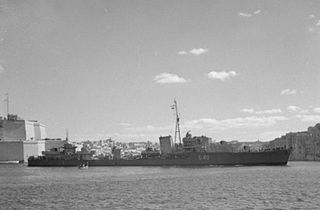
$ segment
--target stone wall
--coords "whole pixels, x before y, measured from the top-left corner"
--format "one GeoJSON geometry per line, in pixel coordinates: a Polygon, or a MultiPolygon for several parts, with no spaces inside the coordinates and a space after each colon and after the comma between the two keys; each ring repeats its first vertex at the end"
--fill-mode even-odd
{"type": "Polygon", "coordinates": [[[292,148],[292,153],[290,157],[290,160],[304,161],[305,160],[320,160],[320,123],[318,124],[317,124],[313,127],[309,127],[307,131],[294,133],[292,132],[285,135],[270,142],[270,144],[266,147],[273,148],[277,148],[281,147],[292,148]]]}
{"type": "Polygon", "coordinates": [[[0,161],[22,161],[24,160],[23,153],[23,141],[0,141],[0,161]]]}

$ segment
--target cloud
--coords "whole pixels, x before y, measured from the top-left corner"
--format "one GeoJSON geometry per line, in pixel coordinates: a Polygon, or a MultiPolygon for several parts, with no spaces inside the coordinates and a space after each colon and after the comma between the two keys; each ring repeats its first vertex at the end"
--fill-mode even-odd
{"type": "Polygon", "coordinates": [[[280,109],[272,109],[266,110],[256,111],[253,109],[242,109],[241,111],[245,113],[256,114],[275,114],[282,113],[282,110],[280,109]]]}
{"type": "Polygon", "coordinates": [[[185,83],[186,81],[187,80],[183,78],[178,76],[179,75],[167,73],[162,73],[160,74],[159,74],[154,77],[154,81],[157,83],[163,84],[172,83],[185,83]]]}
{"type": "Polygon", "coordinates": [[[199,49],[194,48],[193,49],[189,51],[189,53],[194,55],[199,56],[200,55],[208,52],[208,49],[198,48],[199,49]]]}
{"type": "Polygon", "coordinates": [[[239,74],[234,71],[228,71],[230,72],[222,71],[220,72],[212,71],[208,73],[208,77],[212,79],[217,79],[223,81],[230,78],[231,77],[237,76],[239,74]]]}
{"type": "Polygon", "coordinates": [[[252,13],[256,15],[262,12],[261,11],[261,10],[257,10],[252,13]]]}
{"type": "Polygon", "coordinates": [[[319,28],[320,24],[320,19],[316,20],[316,16],[312,14],[308,16],[310,17],[308,18],[310,18],[312,22],[311,21],[311,26],[308,27],[308,30],[309,32],[320,33],[320,26],[319,28]]]}
{"type": "Polygon", "coordinates": [[[179,50],[178,55],[187,55],[189,53],[185,51],[180,51],[179,50]]]}
{"type": "Polygon", "coordinates": [[[254,113],[258,114],[273,114],[282,113],[282,110],[280,109],[269,109],[271,110],[267,110],[257,111],[254,113]]]}
{"type": "Polygon", "coordinates": [[[292,112],[296,112],[301,111],[301,108],[297,106],[293,105],[291,105],[287,107],[287,111],[292,112]]]}
{"type": "MultiPolygon", "coordinates": [[[[261,116],[250,116],[248,117],[238,118],[234,118],[219,120],[212,118],[204,118],[193,120],[186,121],[181,124],[181,130],[204,130],[213,132],[217,132],[226,130],[231,129],[244,129],[265,127],[269,127],[273,126],[280,121],[284,121],[289,119],[283,116],[267,116],[269,117],[261,116]]],[[[150,125],[135,127],[130,127],[124,128],[127,133],[138,134],[142,133],[147,135],[151,134],[164,135],[169,133],[173,131],[174,127],[173,125],[158,126],[150,125]]]]}
{"type": "Polygon", "coordinates": [[[252,13],[248,13],[238,12],[238,16],[245,17],[252,17],[261,13],[261,10],[257,10],[252,13]]]}
{"type": "Polygon", "coordinates": [[[309,122],[318,123],[320,122],[320,115],[297,115],[295,116],[305,122],[309,122]]]}
{"type": "Polygon", "coordinates": [[[189,54],[197,56],[207,53],[209,51],[208,49],[200,48],[194,48],[188,51],[182,50],[178,52],[178,55],[185,55],[189,54]]]}
{"type": "Polygon", "coordinates": [[[320,107],[316,107],[318,108],[314,108],[313,111],[316,113],[320,113],[320,107]]]}
{"type": "Polygon", "coordinates": [[[297,90],[295,89],[285,89],[281,91],[281,95],[290,95],[297,94],[297,90]]]}
{"type": "Polygon", "coordinates": [[[244,17],[252,17],[252,14],[245,13],[239,12],[238,15],[244,17]]]}
{"type": "Polygon", "coordinates": [[[1,74],[4,70],[3,66],[0,64],[0,72],[1,74]]]}
{"type": "Polygon", "coordinates": [[[283,116],[267,116],[269,117],[261,116],[248,116],[250,117],[239,118],[235,118],[220,120],[215,119],[211,118],[204,118],[197,120],[187,121],[183,126],[190,128],[206,129],[213,130],[222,130],[240,128],[252,128],[265,127],[269,127],[275,125],[278,121],[282,121],[287,120],[289,119],[283,116]]]}
{"type": "Polygon", "coordinates": [[[288,106],[286,109],[288,110],[286,111],[293,112],[297,112],[301,114],[305,114],[310,112],[309,111],[301,108],[297,106],[293,105],[288,106]]]}

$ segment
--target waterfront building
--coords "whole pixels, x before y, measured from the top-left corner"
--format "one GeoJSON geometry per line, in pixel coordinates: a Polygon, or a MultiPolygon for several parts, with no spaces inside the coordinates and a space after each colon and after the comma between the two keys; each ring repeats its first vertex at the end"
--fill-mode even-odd
{"type": "Polygon", "coordinates": [[[0,117],[0,161],[13,161],[26,162],[29,156],[37,156],[42,154],[42,152],[58,145],[63,145],[59,142],[55,141],[44,141],[47,137],[45,125],[42,124],[35,120],[25,120],[21,118],[16,115],[8,114],[7,117],[0,117]]]}
{"type": "Polygon", "coordinates": [[[46,129],[44,125],[35,120],[25,120],[21,118],[16,115],[9,114],[8,113],[7,118],[0,118],[0,141],[14,141],[18,140],[23,141],[42,140],[46,138],[47,138],[46,129]]]}
{"type": "Polygon", "coordinates": [[[293,132],[287,133],[287,134],[275,139],[269,143],[266,147],[271,149],[278,148],[293,148],[292,152],[290,156],[290,160],[297,160],[301,161],[306,160],[320,160],[320,123],[318,124],[317,124],[313,127],[309,127],[307,131],[297,132],[293,132]]]}

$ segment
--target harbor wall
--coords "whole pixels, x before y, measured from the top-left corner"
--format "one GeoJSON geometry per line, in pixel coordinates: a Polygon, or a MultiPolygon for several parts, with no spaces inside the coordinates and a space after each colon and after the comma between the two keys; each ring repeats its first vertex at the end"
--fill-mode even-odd
{"type": "Polygon", "coordinates": [[[0,161],[20,161],[24,160],[23,151],[23,141],[0,141],[0,161]]]}

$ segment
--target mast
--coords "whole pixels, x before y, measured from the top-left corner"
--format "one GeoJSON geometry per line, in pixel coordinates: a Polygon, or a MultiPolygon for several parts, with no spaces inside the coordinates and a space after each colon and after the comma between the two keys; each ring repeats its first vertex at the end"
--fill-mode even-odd
{"type": "Polygon", "coordinates": [[[177,136],[179,139],[179,144],[181,144],[180,126],[179,122],[180,118],[179,117],[177,103],[175,99],[174,98],[174,103],[173,108],[175,109],[176,119],[175,128],[175,132],[174,141],[176,145],[177,141],[177,136]]]}
{"type": "Polygon", "coordinates": [[[66,130],[66,142],[68,142],[69,138],[69,136],[68,127],[66,130]]]}

